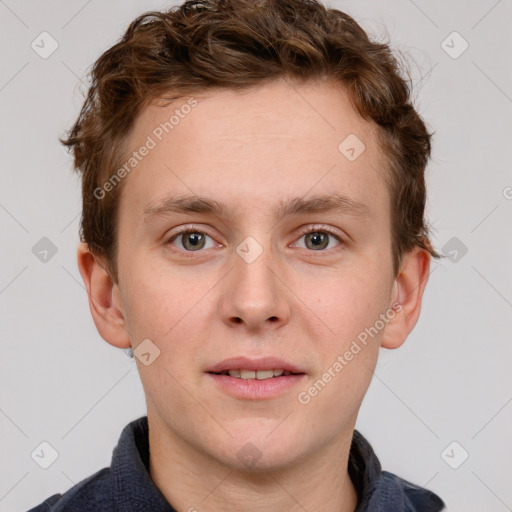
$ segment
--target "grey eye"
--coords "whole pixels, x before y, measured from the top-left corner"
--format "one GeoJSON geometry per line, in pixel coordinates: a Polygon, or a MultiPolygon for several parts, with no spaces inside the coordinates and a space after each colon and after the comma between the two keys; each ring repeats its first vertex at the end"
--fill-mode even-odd
{"type": "Polygon", "coordinates": [[[315,231],[311,231],[301,236],[300,240],[305,239],[305,247],[301,245],[301,247],[315,251],[319,251],[324,250],[329,247],[330,242],[334,240],[336,242],[340,243],[340,240],[333,234],[326,231],[319,230],[315,231]]]}
{"type": "Polygon", "coordinates": [[[206,247],[207,238],[213,241],[210,236],[206,234],[199,231],[194,231],[190,230],[179,233],[172,238],[169,242],[176,246],[175,242],[179,239],[181,247],[188,251],[197,251],[202,249],[207,248],[213,247],[213,243],[209,247],[206,247]]]}

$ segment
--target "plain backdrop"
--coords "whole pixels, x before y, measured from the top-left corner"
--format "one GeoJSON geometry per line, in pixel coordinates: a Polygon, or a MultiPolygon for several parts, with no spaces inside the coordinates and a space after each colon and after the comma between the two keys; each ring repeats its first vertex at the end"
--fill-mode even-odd
{"type": "MultiPolygon", "coordinates": [[[[449,256],[432,266],[419,323],[401,349],[383,352],[356,426],[370,440],[384,468],[438,493],[452,511],[512,511],[512,402],[511,351],[512,313],[512,175],[511,168],[512,128],[511,1],[466,0],[333,1],[327,4],[350,13],[374,38],[386,39],[408,59],[415,84],[415,105],[435,132],[433,158],[428,168],[428,211],[435,247],[449,256]]],[[[145,11],[170,7],[175,3],[152,0],[79,1],[49,0],[44,2],[0,1],[0,38],[2,61],[0,72],[0,261],[0,390],[0,511],[25,511],[55,493],[63,491],[110,463],[112,451],[125,424],[145,413],[144,396],[134,361],[102,340],[94,327],[76,260],[81,203],[79,177],[71,171],[71,158],[57,140],[75,119],[83,101],[79,85],[85,90],[87,68],[122,35],[131,19],[145,11]],[[59,455],[51,466],[43,470],[30,454],[50,444],[59,455]],[[45,59],[32,46],[44,36],[47,53],[58,43],[58,48],[45,59]]]]}

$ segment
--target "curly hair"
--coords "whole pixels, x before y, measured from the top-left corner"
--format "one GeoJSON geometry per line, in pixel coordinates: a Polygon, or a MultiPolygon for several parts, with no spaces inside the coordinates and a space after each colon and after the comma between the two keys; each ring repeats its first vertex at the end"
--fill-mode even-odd
{"type": "Polygon", "coordinates": [[[424,214],[426,200],[425,169],[430,157],[432,135],[412,105],[410,81],[402,77],[400,64],[387,44],[371,41],[366,33],[352,17],[338,10],[326,7],[316,0],[189,0],[166,11],[146,12],[133,20],[120,40],[100,56],[89,71],[90,87],[77,120],[61,142],[74,155],[74,169],[81,173],[83,202],[80,236],[92,253],[106,260],[107,268],[114,282],[118,282],[117,261],[117,214],[122,186],[113,187],[99,199],[95,191],[110,179],[121,164],[127,135],[139,113],[156,98],[175,99],[216,88],[243,89],[281,78],[305,83],[328,79],[344,86],[356,111],[365,119],[378,125],[379,142],[388,162],[385,179],[390,194],[393,267],[397,277],[404,253],[419,245],[436,258],[443,257],[432,248],[424,214]]]}

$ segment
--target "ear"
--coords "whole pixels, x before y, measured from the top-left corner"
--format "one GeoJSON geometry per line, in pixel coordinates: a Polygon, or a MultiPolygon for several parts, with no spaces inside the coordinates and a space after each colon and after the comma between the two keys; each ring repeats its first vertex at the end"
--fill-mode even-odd
{"type": "Polygon", "coordinates": [[[131,347],[130,338],[128,333],[118,286],[112,279],[102,263],[90,251],[86,243],[81,242],[77,251],[78,266],[87,291],[90,310],[97,329],[102,338],[112,345],[121,348],[131,347]]]}
{"type": "Polygon", "coordinates": [[[420,314],[423,293],[429,277],[431,254],[420,247],[416,247],[404,255],[403,260],[399,274],[395,282],[392,294],[391,307],[395,304],[395,316],[387,324],[382,338],[381,347],[391,349],[397,348],[402,345],[416,324],[420,314]]]}

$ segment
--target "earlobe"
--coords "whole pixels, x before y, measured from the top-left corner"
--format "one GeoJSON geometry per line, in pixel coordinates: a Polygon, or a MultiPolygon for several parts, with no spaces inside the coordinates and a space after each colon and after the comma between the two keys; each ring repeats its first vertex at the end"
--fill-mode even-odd
{"type": "Polygon", "coordinates": [[[118,287],[113,281],[102,262],[94,255],[90,251],[86,243],[81,242],[77,251],[77,260],[79,269],[87,291],[90,310],[97,329],[102,338],[112,345],[121,348],[127,348],[131,346],[130,338],[128,334],[118,287]]]}
{"type": "Polygon", "coordinates": [[[405,254],[399,274],[395,281],[391,295],[392,299],[390,307],[396,304],[394,317],[386,326],[381,343],[382,348],[394,349],[401,346],[416,324],[420,314],[423,294],[429,275],[431,255],[427,251],[419,247],[416,248],[405,254]]]}

